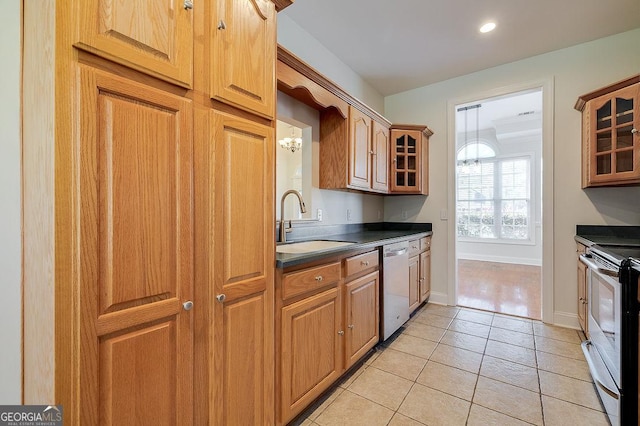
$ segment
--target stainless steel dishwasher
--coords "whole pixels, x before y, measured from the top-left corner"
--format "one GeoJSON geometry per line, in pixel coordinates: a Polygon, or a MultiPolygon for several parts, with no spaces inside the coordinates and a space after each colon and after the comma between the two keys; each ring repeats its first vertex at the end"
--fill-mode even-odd
{"type": "Polygon", "coordinates": [[[383,340],[386,340],[408,320],[410,315],[409,308],[409,276],[408,245],[408,241],[404,241],[383,246],[383,298],[382,302],[383,314],[383,340]]]}

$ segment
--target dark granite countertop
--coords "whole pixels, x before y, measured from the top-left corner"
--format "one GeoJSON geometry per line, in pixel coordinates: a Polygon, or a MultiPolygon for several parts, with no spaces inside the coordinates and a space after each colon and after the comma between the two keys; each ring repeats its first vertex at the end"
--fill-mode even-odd
{"type": "Polygon", "coordinates": [[[432,235],[431,224],[411,224],[379,223],[374,224],[360,224],[356,226],[326,228],[328,234],[322,235],[317,226],[309,236],[300,236],[288,242],[298,242],[309,240],[346,241],[356,243],[350,245],[331,249],[298,254],[276,253],[276,268],[284,268],[299,265],[343,253],[377,247],[393,243],[432,235]],[[335,230],[342,233],[329,233],[335,230]]]}
{"type": "Polygon", "coordinates": [[[596,225],[577,225],[576,230],[575,241],[588,247],[596,244],[602,246],[640,246],[640,226],[618,226],[596,225]]]}

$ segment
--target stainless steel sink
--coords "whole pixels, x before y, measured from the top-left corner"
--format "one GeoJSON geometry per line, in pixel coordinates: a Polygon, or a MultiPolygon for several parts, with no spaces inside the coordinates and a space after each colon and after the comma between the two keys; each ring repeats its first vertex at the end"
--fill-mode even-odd
{"type": "Polygon", "coordinates": [[[332,249],[355,244],[354,242],[319,240],[310,240],[312,241],[307,241],[285,244],[276,246],[276,253],[299,254],[332,249]]]}

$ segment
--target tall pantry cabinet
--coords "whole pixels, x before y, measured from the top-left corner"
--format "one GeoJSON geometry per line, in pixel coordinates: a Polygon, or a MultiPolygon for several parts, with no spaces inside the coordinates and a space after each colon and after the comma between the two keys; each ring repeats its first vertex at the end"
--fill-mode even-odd
{"type": "Polygon", "coordinates": [[[273,281],[275,53],[276,5],[268,0],[142,0],[127,2],[111,0],[23,1],[23,245],[24,249],[23,380],[24,404],[62,404],[65,425],[180,424],[273,424],[273,281]]]}

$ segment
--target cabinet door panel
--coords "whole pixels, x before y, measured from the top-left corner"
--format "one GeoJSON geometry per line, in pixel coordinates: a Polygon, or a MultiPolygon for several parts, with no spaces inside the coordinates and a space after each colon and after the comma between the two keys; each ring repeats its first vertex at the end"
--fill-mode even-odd
{"type": "Polygon", "coordinates": [[[211,67],[211,97],[254,112],[269,118],[274,117],[275,98],[276,28],[276,18],[275,5],[270,0],[219,0],[213,9],[210,23],[212,34],[210,59],[211,67]]]}
{"type": "Polygon", "coordinates": [[[430,295],[431,283],[430,277],[431,273],[431,251],[430,250],[423,252],[420,256],[420,301],[421,303],[428,299],[430,295]]]}
{"type": "Polygon", "coordinates": [[[588,325],[587,316],[588,312],[587,293],[587,269],[585,264],[578,260],[577,263],[577,271],[578,293],[578,317],[579,323],[582,329],[588,337],[588,331],[587,327],[588,325]]]}
{"type": "Polygon", "coordinates": [[[215,174],[215,234],[217,238],[215,242],[216,292],[225,294],[228,301],[247,296],[264,290],[273,280],[274,245],[273,234],[273,212],[264,206],[273,206],[273,161],[274,155],[273,128],[260,125],[248,120],[217,112],[211,112],[214,131],[212,143],[215,144],[216,165],[215,174]]]}
{"type": "Polygon", "coordinates": [[[243,425],[251,425],[270,424],[272,420],[265,402],[265,397],[272,404],[272,380],[269,374],[273,375],[272,355],[270,354],[273,337],[268,334],[270,328],[265,326],[265,316],[270,307],[263,292],[235,303],[224,303],[221,324],[217,324],[213,346],[214,346],[216,370],[222,373],[216,379],[217,391],[214,408],[216,412],[214,424],[243,425]]]}
{"type": "Polygon", "coordinates": [[[372,121],[369,117],[355,108],[350,107],[349,144],[349,186],[354,188],[369,189],[371,180],[370,169],[371,166],[370,161],[371,141],[372,129],[371,125],[372,121]]]}
{"type": "Polygon", "coordinates": [[[191,87],[193,62],[193,41],[192,10],[188,10],[183,7],[183,1],[169,0],[78,0],[74,6],[78,11],[78,18],[74,40],[77,47],[185,87],[191,87]]]}
{"type": "Polygon", "coordinates": [[[208,246],[212,248],[210,275],[213,282],[213,296],[209,302],[213,305],[213,332],[211,344],[214,355],[211,384],[214,396],[210,404],[210,424],[273,424],[273,356],[274,348],[273,325],[273,272],[275,245],[273,235],[274,211],[264,206],[273,206],[274,173],[273,169],[274,159],[273,128],[227,114],[211,111],[209,116],[212,130],[210,171],[213,175],[209,188],[213,191],[214,207],[209,220],[213,230],[208,246]]]}
{"type": "Polygon", "coordinates": [[[640,137],[637,132],[632,134],[633,128],[638,129],[640,121],[640,85],[634,85],[594,99],[588,104],[588,113],[583,119],[590,120],[584,142],[590,145],[586,148],[589,156],[589,166],[588,185],[623,183],[630,181],[637,181],[640,177],[640,137]]]}
{"type": "Polygon", "coordinates": [[[419,284],[419,256],[414,256],[409,259],[409,309],[411,313],[416,309],[420,303],[419,284]]]}
{"type": "Polygon", "coordinates": [[[159,424],[175,424],[192,419],[192,383],[193,335],[191,314],[182,309],[182,303],[192,298],[193,280],[192,155],[192,113],[190,101],[122,78],[80,66],[79,122],[78,149],[79,156],[80,260],[80,368],[81,424],[108,424],[124,424],[128,415],[140,419],[147,413],[156,413],[159,424]],[[152,387],[158,398],[150,398],[147,394],[152,387]],[[166,403],[173,408],[167,412],[166,403]]]}
{"type": "Polygon", "coordinates": [[[389,129],[374,120],[373,125],[373,140],[372,179],[372,189],[383,192],[388,192],[389,187],[388,182],[389,166],[388,162],[389,142],[389,129]]]}
{"type": "Polygon", "coordinates": [[[345,369],[350,367],[379,341],[379,318],[378,314],[379,300],[379,275],[377,271],[348,283],[345,287],[346,294],[345,301],[346,312],[345,347],[345,369]]]}
{"type": "Polygon", "coordinates": [[[300,412],[338,378],[342,372],[340,331],[342,306],[339,288],[334,288],[319,294],[282,308],[281,351],[280,421],[285,423],[300,412]]]}

